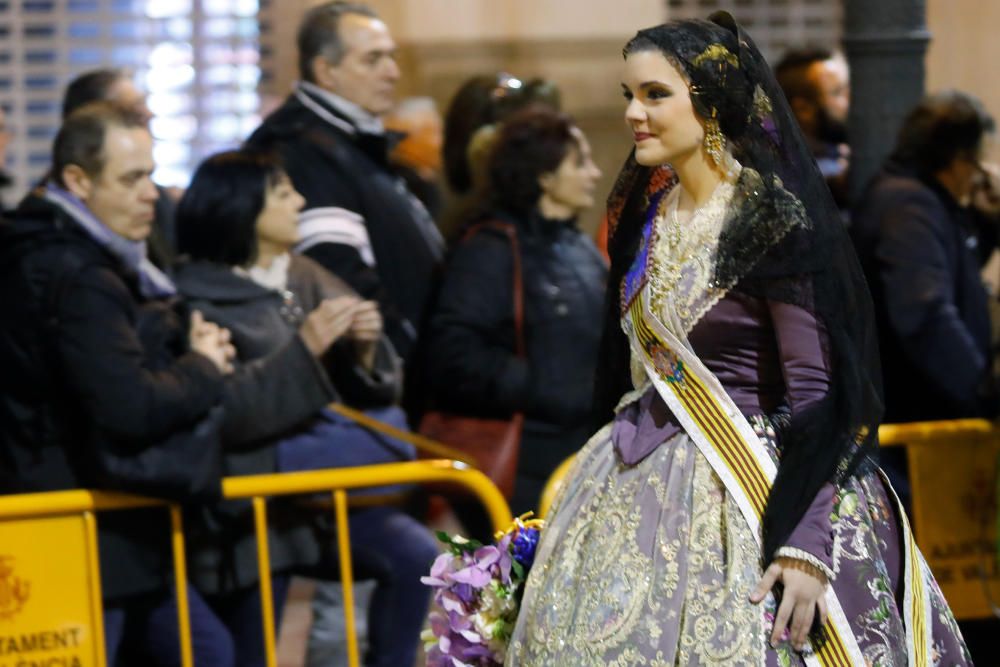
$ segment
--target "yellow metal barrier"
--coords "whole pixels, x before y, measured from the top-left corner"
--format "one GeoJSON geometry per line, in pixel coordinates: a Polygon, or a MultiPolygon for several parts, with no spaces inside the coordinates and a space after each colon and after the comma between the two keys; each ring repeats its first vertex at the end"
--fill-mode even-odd
{"type": "Polygon", "coordinates": [[[575,459],[575,455],[571,455],[562,462],[560,464],[548,479],[542,493],[539,504],[538,514],[538,518],[542,519],[546,518],[556,497],[561,489],[567,475],[575,459]]]}
{"type": "MultiPolygon", "coordinates": [[[[95,512],[165,505],[162,501],[119,493],[81,490],[0,496],[0,620],[9,621],[13,628],[0,628],[4,636],[3,655],[8,658],[13,646],[16,656],[41,654],[48,660],[37,664],[96,666],[101,667],[106,663],[95,512]],[[26,591],[20,604],[12,605],[8,593],[18,588],[26,591]],[[32,557],[24,558],[10,552],[20,543],[32,557]]],[[[171,540],[176,581],[187,582],[181,508],[168,504],[171,521],[171,540]]],[[[186,590],[186,586],[177,585],[179,639],[183,666],[189,667],[193,664],[186,590]]],[[[22,664],[36,664],[33,660],[22,664]]]]}
{"type": "Polygon", "coordinates": [[[475,467],[476,463],[469,455],[462,451],[413,432],[403,430],[373,418],[362,412],[341,404],[333,403],[326,406],[331,410],[370,429],[388,436],[410,443],[418,450],[426,454],[426,458],[432,458],[459,461],[475,467]]]}
{"type": "MultiPolygon", "coordinates": [[[[61,651],[60,656],[69,656],[64,663],[43,663],[102,667],[106,663],[94,512],[166,505],[161,501],[126,494],[81,490],[0,496],[0,621],[7,620],[24,611],[13,604],[28,605],[24,600],[35,594],[33,620],[56,625],[13,635],[0,625],[0,636],[18,646],[61,651]],[[78,531],[79,550],[47,545],[43,555],[50,556],[61,565],[34,563],[33,575],[24,581],[16,573],[32,565],[5,554],[13,543],[30,541],[20,521],[46,519],[79,520],[80,525],[68,525],[69,531],[78,531]],[[46,579],[55,582],[58,575],[67,578],[75,567],[77,588],[61,583],[45,587],[46,579]],[[59,615],[60,599],[86,607],[59,615]],[[21,529],[20,536],[4,537],[7,529],[21,529]]],[[[359,665],[352,602],[353,571],[350,557],[347,518],[347,490],[398,484],[447,484],[465,488],[484,505],[496,529],[508,527],[512,518],[504,497],[484,474],[458,461],[432,460],[325,470],[228,478],[222,484],[225,499],[249,499],[253,503],[261,590],[263,639],[270,667],[276,666],[274,621],[266,524],[266,497],[332,491],[336,515],[342,584],[345,590],[345,617],[349,648],[349,665],[359,665]]],[[[186,568],[181,510],[177,505],[167,505],[171,518],[171,533],[179,619],[179,636],[183,667],[193,666],[186,589],[186,568]]]]}
{"type": "MultiPolygon", "coordinates": [[[[499,490],[484,474],[457,461],[431,460],[337,469],[266,475],[231,477],[223,481],[224,496],[228,499],[248,498],[255,499],[271,496],[311,493],[333,489],[341,563],[341,578],[345,591],[344,608],[349,650],[349,663],[352,667],[358,664],[353,608],[348,602],[353,579],[349,549],[349,536],[346,518],[346,491],[366,487],[412,483],[423,484],[447,483],[465,487],[484,505],[496,529],[506,528],[512,519],[508,505],[499,490]]],[[[262,582],[267,582],[261,589],[265,636],[265,645],[274,646],[272,599],[269,584],[270,568],[264,566],[268,551],[265,531],[257,530],[260,576],[262,582]]],[[[269,667],[273,666],[274,652],[269,654],[269,667]]]]}
{"type": "MultiPolygon", "coordinates": [[[[912,498],[911,523],[919,545],[955,614],[960,619],[990,617],[995,604],[1000,603],[1000,573],[997,562],[997,476],[1000,463],[1000,426],[984,419],[959,420],[882,425],[878,431],[882,447],[906,447],[912,498]]],[[[574,460],[570,457],[560,465],[549,479],[543,492],[539,515],[545,517],[574,460]]]]}
{"type": "MultiPolygon", "coordinates": [[[[166,505],[170,513],[182,664],[188,667],[193,663],[186,593],[186,565],[181,508],[153,499],[112,492],[77,490],[0,497],[0,622],[23,615],[37,620],[40,604],[44,615],[75,601],[78,605],[54,627],[20,635],[13,646],[27,647],[53,646],[73,653],[81,667],[105,665],[95,512],[166,505]],[[80,550],[66,548],[61,561],[79,574],[41,569],[26,577],[19,576],[36,564],[20,562],[6,553],[18,538],[2,532],[28,519],[69,521],[58,526],[80,550]],[[60,584],[45,588],[46,579],[60,584]]],[[[1000,451],[1000,428],[983,419],[884,425],[879,430],[883,447],[906,446],[914,502],[912,522],[920,544],[958,618],[971,618],[989,615],[989,600],[1000,598],[1000,582],[995,559],[996,477],[1000,451]]],[[[466,488],[483,503],[496,529],[506,527],[511,519],[509,508],[498,489],[482,473],[457,460],[437,460],[302,472],[229,478],[223,481],[223,496],[228,499],[249,499],[253,504],[261,585],[263,638],[269,666],[275,666],[275,628],[267,535],[266,497],[331,491],[337,527],[337,538],[345,605],[349,665],[359,664],[352,599],[353,574],[347,518],[349,489],[402,484],[451,484],[466,488]]],[[[360,413],[336,405],[339,412],[385,434],[407,440],[426,450],[455,453],[451,448],[377,422],[360,413]]],[[[573,460],[564,461],[550,479],[543,496],[539,514],[545,516],[573,460]]],[[[60,548],[45,543],[46,549],[59,557],[60,548]]]]}
{"type": "Polygon", "coordinates": [[[912,500],[911,521],[918,543],[956,617],[962,619],[985,618],[994,614],[994,606],[1000,599],[1000,573],[997,568],[996,550],[997,470],[1000,459],[1000,427],[985,420],[962,420],[882,425],[878,434],[883,448],[905,446],[912,500]]]}
{"type": "Polygon", "coordinates": [[[1000,435],[1000,431],[994,423],[983,419],[963,419],[957,420],[918,422],[881,425],[879,429],[879,440],[882,447],[940,443],[948,441],[959,441],[969,443],[981,443],[996,440],[1000,435]]]}

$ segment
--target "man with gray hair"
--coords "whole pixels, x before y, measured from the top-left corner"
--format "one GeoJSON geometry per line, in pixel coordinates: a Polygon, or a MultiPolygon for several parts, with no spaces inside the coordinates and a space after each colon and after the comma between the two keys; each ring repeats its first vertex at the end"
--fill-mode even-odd
{"type": "Polygon", "coordinates": [[[300,250],[349,283],[364,298],[378,300],[386,323],[386,332],[404,361],[409,357],[430,291],[432,275],[442,256],[443,242],[426,210],[389,164],[391,141],[383,126],[382,117],[393,108],[395,89],[401,72],[395,60],[396,46],[387,26],[365,5],[340,1],[321,4],[305,13],[298,35],[299,63],[301,79],[285,103],[265,120],[247,143],[277,150],[297,190],[307,199],[300,220],[300,250]]]}
{"type": "MultiPolygon", "coordinates": [[[[281,107],[269,116],[247,142],[252,147],[278,152],[295,187],[307,200],[299,219],[300,242],[296,248],[350,284],[363,298],[378,301],[385,331],[406,367],[412,353],[431,291],[433,276],[443,255],[443,241],[429,214],[389,162],[392,141],[381,120],[392,109],[400,71],[395,59],[396,45],[386,25],[367,5],[339,1],[320,4],[305,13],[297,37],[301,80],[281,107]]],[[[369,620],[369,650],[365,665],[412,665],[429,600],[419,581],[407,582],[378,564],[386,560],[370,550],[356,556],[359,570],[379,581],[368,614],[360,613],[355,617],[369,620]]],[[[344,656],[339,584],[318,583],[313,604],[314,617],[307,664],[328,667],[344,656]]],[[[385,548],[408,548],[398,539],[385,542],[385,548]]],[[[398,427],[407,425],[400,410],[398,427]]],[[[363,606],[367,595],[358,595],[358,604],[363,606]]]]}

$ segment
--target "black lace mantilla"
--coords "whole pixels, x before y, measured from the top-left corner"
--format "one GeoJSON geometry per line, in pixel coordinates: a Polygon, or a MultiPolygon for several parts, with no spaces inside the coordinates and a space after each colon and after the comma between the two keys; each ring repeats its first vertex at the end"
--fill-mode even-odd
{"type": "MultiPolygon", "coordinates": [[[[731,207],[732,215],[723,228],[716,260],[716,286],[761,298],[795,304],[813,313],[828,335],[832,385],[826,397],[805,412],[793,415],[783,432],[782,457],[764,516],[764,557],[768,561],[788,537],[820,488],[868,469],[877,451],[877,428],[882,412],[881,388],[872,305],[861,270],[833,200],[770,69],[749,36],[723,11],[707,20],[674,21],[639,32],[624,51],[657,50],[678,67],[689,82],[694,108],[702,119],[717,121],[732,155],[743,167],[731,207]]],[[[629,156],[608,201],[611,267],[602,359],[598,370],[596,423],[606,422],[620,397],[630,388],[628,344],[619,326],[618,288],[636,253],[650,197],[659,189],[672,187],[675,181],[669,167],[644,168],[629,156]]]]}

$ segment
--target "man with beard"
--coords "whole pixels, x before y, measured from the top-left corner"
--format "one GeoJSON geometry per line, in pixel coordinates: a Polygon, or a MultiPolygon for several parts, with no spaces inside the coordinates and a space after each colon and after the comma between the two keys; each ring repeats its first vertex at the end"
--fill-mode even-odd
{"type": "Polygon", "coordinates": [[[850,153],[847,141],[846,125],[850,101],[848,66],[843,56],[824,49],[809,49],[789,50],[775,68],[776,77],[800,125],[804,135],[839,207],[843,210],[847,208],[847,171],[850,153]]]}

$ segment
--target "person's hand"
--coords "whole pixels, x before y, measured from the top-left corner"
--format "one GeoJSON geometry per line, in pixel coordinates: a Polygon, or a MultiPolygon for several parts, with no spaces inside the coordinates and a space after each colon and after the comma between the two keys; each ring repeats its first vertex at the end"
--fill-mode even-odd
{"type": "Polygon", "coordinates": [[[844,142],[836,145],[837,155],[837,162],[841,173],[845,175],[849,167],[851,152],[850,146],[844,142]]]}
{"type": "Polygon", "coordinates": [[[192,350],[201,354],[209,359],[221,373],[228,374],[233,372],[232,362],[235,358],[237,352],[231,342],[231,335],[228,329],[220,327],[214,323],[205,321],[200,311],[195,310],[192,314],[189,331],[189,345],[192,350]]]}
{"type": "Polygon", "coordinates": [[[750,601],[758,605],[774,587],[776,583],[781,582],[783,586],[780,604],[775,619],[770,641],[772,646],[776,647],[788,627],[789,639],[793,648],[799,652],[803,649],[816,614],[818,611],[820,626],[825,625],[827,618],[827,608],[824,596],[827,583],[825,576],[810,565],[794,559],[778,557],[767,569],[758,584],[750,596],[750,601]]]}
{"type": "Polygon", "coordinates": [[[971,206],[985,215],[996,216],[1000,215],[1000,166],[993,163],[980,162],[971,193],[971,206]]]}
{"type": "Polygon", "coordinates": [[[335,341],[348,332],[354,320],[356,311],[362,302],[356,296],[342,296],[334,299],[326,299],[315,309],[309,313],[299,330],[299,334],[307,348],[316,358],[321,357],[335,341]]]}
{"type": "Polygon", "coordinates": [[[377,348],[377,344],[381,337],[383,328],[383,320],[377,303],[373,301],[363,301],[359,305],[350,329],[350,334],[355,343],[360,364],[369,371],[373,369],[377,348]]]}

